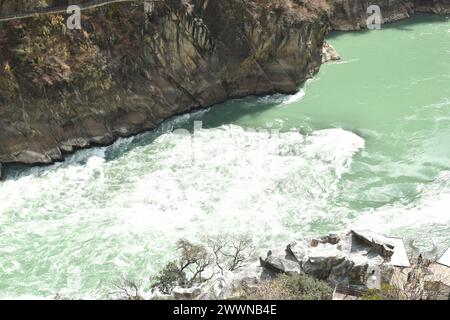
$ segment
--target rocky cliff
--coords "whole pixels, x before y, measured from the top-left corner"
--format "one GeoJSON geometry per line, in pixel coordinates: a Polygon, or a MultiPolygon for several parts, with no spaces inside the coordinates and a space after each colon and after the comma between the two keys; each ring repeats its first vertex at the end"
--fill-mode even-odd
{"type": "MultiPolygon", "coordinates": [[[[365,26],[369,1],[347,0],[167,0],[144,6],[142,1],[119,3],[82,11],[82,30],[67,30],[65,20],[68,15],[52,14],[0,23],[0,163],[25,163],[30,164],[49,163],[63,159],[65,153],[93,145],[109,144],[119,137],[129,136],[155,127],[167,117],[197,108],[207,107],[228,99],[255,94],[294,93],[302,82],[317,72],[322,60],[321,54],[325,35],[331,30],[357,30],[365,26]]],[[[416,11],[441,13],[450,12],[450,0],[384,0],[379,2],[385,22],[406,18],[416,11]]],[[[15,2],[1,1],[0,15],[18,10],[33,10],[33,6],[24,8],[15,2]]],[[[71,1],[47,1],[47,5],[66,5],[71,1]]]]}
{"type": "Polygon", "coordinates": [[[364,293],[371,283],[369,277],[374,274],[378,277],[374,285],[389,285],[400,279],[394,276],[395,272],[401,270],[407,275],[411,266],[407,256],[404,261],[399,261],[398,256],[406,250],[404,246],[392,238],[365,230],[352,230],[346,234],[307,238],[299,238],[288,245],[270,250],[265,257],[261,257],[259,262],[249,260],[241,266],[238,270],[219,273],[209,280],[196,282],[192,287],[175,286],[169,291],[169,295],[165,295],[157,290],[154,296],[161,299],[192,300],[200,299],[219,300],[229,299],[235,297],[245,297],[247,293],[255,290],[260,285],[275,278],[280,274],[295,275],[305,274],[328,283],[336,292],[351,293],[364,293]]]}

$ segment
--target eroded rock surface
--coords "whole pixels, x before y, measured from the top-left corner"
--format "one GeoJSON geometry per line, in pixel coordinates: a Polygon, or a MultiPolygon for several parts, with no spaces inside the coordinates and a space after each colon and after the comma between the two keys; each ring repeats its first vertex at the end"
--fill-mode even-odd
{"type": "Polygon", "coordinates": [[[255,287],[263,281],[271,280],[279,274],[307,274],[327,282],[333,287],[355,287],[361,290],[367,289],[367,282],[372,270],[380,270],[380,278],[383,283],[390,283],[395,267],[389,262],[395,248],[387,237],[364,230],[353,230],[346,234],[340,235],[330,235],[322,237],[297,239],[285,247],[276,248],[269,251],[266,257],[261,257],[259,262],[253,262],[234,272],[226,271],[222,274],[193,288],[175,288],[171,295],[164,297],[176,299],[225,299],[238,296],[247,290],[255,287]],[[384,248],[382,252],[379,248],[384,248]]]}
{"type": "Polygon", "coordinates": [[[267,257],[261,260],[261,265],[266,268],[282,273],[305,273],[313,276],[318,279],[325,280],[335,285],[339,283],[362,282],[357,279],[364,279],[369,267],[374,266],[389,265],[390,259],[393,253],[394,247],[386,237],[367,231],[353,231],[343,236],[332,235],[320,238],[304,239],[297,240],[289,244],[285,249],[281,249],[270,251],[267,257]],[[296,261],[295,265],[290,262],[296,261]]]}
{"type": "MultiPolygon", "coordinates": [[[[267,0],[192,0],[188,1],[172,0],[157,4],[145,12],[143,2],[115,4],[82,12],[82,31],[68,31],[65,26],[65,16],[56,14],[0,23],[0,163],[18,162],[30,164],[47,163],[62,159],[66,153],[93,145],[105,145],[119,138],[153,128],[170,116],[197,108],[207,107],[228,99],[255,94],[294,93],[299,85],[317,71],[322,61],[322,50],[325,34],[331,30],[355,30],[365,27],[369,1],[351,0],[330,1],[292,0],[279,1],[267,0]]],[[[384,22],[406,18],[416,11],[441,13],[450,12],[450,0],[391,0],[380,2],[384,22]]],[[[24,3],[8,1],[0,5],[0,14],[6,14],[20,10],[32,10],[38,5],[37,1],[24,3]]],[[[48,1],[48,6],[64,4],[64,1],[48,1]]]]}

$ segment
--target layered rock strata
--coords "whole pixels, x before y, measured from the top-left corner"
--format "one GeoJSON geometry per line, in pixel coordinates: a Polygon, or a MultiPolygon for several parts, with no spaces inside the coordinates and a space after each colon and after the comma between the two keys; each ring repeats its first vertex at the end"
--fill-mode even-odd
{"type": "MultiPolygon", "coordinates": [[[[82,11],[82,30],[67,30],[64,14],[52,14],[31,18],[0,22],[0,163],[44,164],[62,160],[65,154],[80,148],[111,143],[117,139],[154,128],[168,117],[243,96],[278,93],[294,93],[301,83],[316,74],[322,62],[322,52],[332,53],[328,48],[322,51],[325,35],[331,30],[357,30],[365,26],[369,1],[351,0],[280,0],[189,0],[167,0],[144,6],[142,1],[119,3],[82,11]]],[[[450,0],[434,0],[415,1],[385,0],[379,2],[385,22],[406,18],[415,12],[450,13],[450,0]]],[[[3,1],[0,10],[0,16],[21,9],[19,2],[3,1]]],[[[65,5],[68,1],[48,1],[49,5],[65,5]]],[[[23,10],[33,10],[29,3],[23,10]]]]}

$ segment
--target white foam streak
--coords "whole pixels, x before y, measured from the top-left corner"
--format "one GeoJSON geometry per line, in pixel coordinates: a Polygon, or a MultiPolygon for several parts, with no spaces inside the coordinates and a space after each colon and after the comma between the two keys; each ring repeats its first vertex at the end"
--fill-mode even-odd
{"type": "Polygon", "coordinates": [[[246,130],[237,126],[230,125],[212,129],[203,129],[196,132],[195,137],[170,133],[163,134],[152,143],[128,150],[127,146],[133,139],[117,142],[127,151],[112,160],[105,160],[105,152],[119,146],[86,150],[76,154],[65,163],[48,168],[33,169],[32,173],[0,183],[0,213],[2,237],[0,241],[0,270],[5,276],[0,277],[0,286],[7,286],[2,292],[3,296],[22,296],[31,293],[46,297],[60,292],[75,297],[101,296],[109,292],[104,283],[122,270],[138,279],[145,279],[172,256],[175,242],[183,237],[193,240],[226,232],[250,233],[262,248],[288,240],[309,227],[309,223],[327,214],[324,210],[330,200],[339,194],[338,185],[342,174],[349,171],[352,157],[364,147],[364,141],[354,134],[340,129],[324,130],[305,137],[297,132],[275,134],[246,130]]]}
{"type": "MultiPolygon", "coordinates": [[[[370,227],[372,230],[384,233],[395,232],[402,234],[406,230],[418,230],[428,228],[432,231],[435,225],[450,225],[450,213],[448,209],[450,206],[450,171],[444,171],[430,184],[423,185],[420,196],[415,203],[401,204],[403,203],[396,203],[392,205],[388,205],[362,214],[352,224],[357,228],[370,227]]],[[[446,241],[447,237],[441,240],[446,241]]]]}
{"type": "Polygon", "coordinates": [[[305,94],[306,93],[302,90],[299,91],[299,92],[293,95],[287,97],[285,101],[283,101],[283,104],[290,104],[295,103],[299,101],[304,98],[305,94]]]}
{"type": "Polygon", "coordinates": [[[257,99],[257,102],[262,103],[271,103],[281,105],[286,105],[295,103],[300,101],[304,98],[305,94],[304,90],[300,89],[297,93],[290,95],[279,94],[271,95],[264,96],[257,99]]]}

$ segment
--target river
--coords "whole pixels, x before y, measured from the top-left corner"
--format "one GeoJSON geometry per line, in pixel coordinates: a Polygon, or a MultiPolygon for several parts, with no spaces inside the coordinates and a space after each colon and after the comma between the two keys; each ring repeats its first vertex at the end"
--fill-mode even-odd
{"type": "Polygon", "coordinates": [[[51,166],[30,168],[11,166],[5,168],[6,179],[0,182],[0,298],[53,298],[57,293],[74,298],[107,298],[113,290],[114,283],[122,278],[138,279],[146,290],[149,286],[148,277],[175,256],[175,242],[182,237],[192,241],[202,241],[211,236],[230,233],[248,234],[262,253],[272,246],[285,244],[296,237],[346,231],[351,228],[362,228],[411,239],[427,249],[434,239],[441,251],[450,245],[450,18],[446,16],[419,15],[410,20],[384,26],[382,30],[331,34],[327,39],[343,57],[342,61],[324,65],[318,75],[303,86],[299,94],[291,96],[280,95],[233,100],[206,110],[169,119],[156,130],[118,141],[111,146],[80,151],[51,166]]]}

